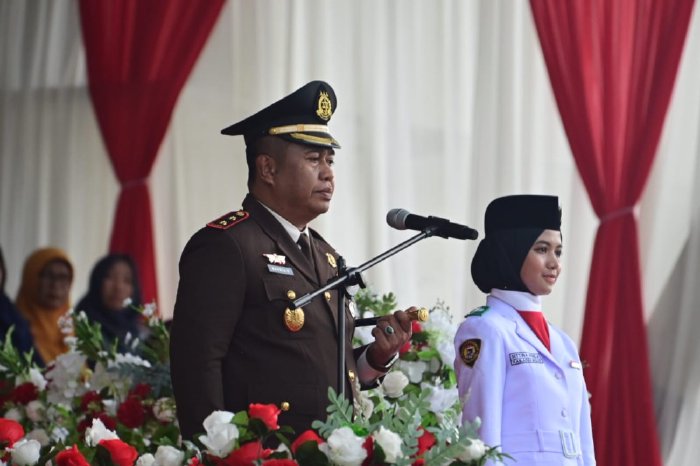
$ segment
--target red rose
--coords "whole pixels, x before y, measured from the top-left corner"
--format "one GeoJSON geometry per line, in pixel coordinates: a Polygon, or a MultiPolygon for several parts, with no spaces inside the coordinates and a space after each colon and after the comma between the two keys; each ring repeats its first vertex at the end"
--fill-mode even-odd
{"type": "Polygon", "coordinates": [[[273,451],[269,449],[263,449],[262,445],[260,441],[254,441],[242,445],[237,449],[233,450],[223,461],[223,464],[230,466],[251,466],[256,460],[268,458],[273,451]]]}
{"type": "Polygon", "coordinates": [[[266,425],[269,430],[275,430],[279,429],[278,420],[278,416],[281,411],[278,407],[273,404],[258,404],[254,403],[249,405],[248,413],[251,419],[256,418],[261,420],[266,425]]]}
{"type": "Polygon", "coordinates": [[[375,464],[373,456],[374,456],[374,438],[370,435],[364,440],[363,447],[367,453],[367,456],[363,462],[361,466],[369,466],[375,464]]]}
{"type": "Polygon", "coordinates": [[[317,445],[323,443],[323,439],[318,436],[315,431],[311,430],[307,430],[297,437],[291,445],[291,450],[293,454],[296,454],[296,450],[303,444],[310,441],[316,442],[317,445]]]}
{"type": "Polygon", "coordinates": [[[99,445],[105,448],[109,452],[112,462],[117,466],[133,466],[138,456],[137,449],[118,439],[111,439],[109,440],[100,440],[99,445]]]}
{"type": "Polygon", "coordinates": [[[78,449],[75,443],[72,448],[64,450],[58,453],[55,458],[56,466],[91,466],[82,454],[78,449]]]}
{"type": "Polygon", "coordinates": [[[129,392],[128,397],[137,397],[143,400],[147,398],[150,394],[152,390],[151,386],[145,383],[141,383],[132,388],[129,392]]]}
{"type": "Polygon", "coordinates": [[[415,334],[423,332],[421,324],[417,321],[412,321],[412,334],[415,334]]]}
{"type": "Polygon", "coordinates": [[[420,429],[423,430],[423,434],[418,439],[418,448],[417,455],[421,455],[431,448],[436,443],[436,439],[434,435],[430,432],[422,428],[420,429]]]}
{"type": "Polygon", "coordinates": [[[268,460],[263,462],[262,464],[264,465],[273,466],[298,466],[298,464],[295,460],[287,459],[271,459],[273,460],[268,460]]]}
{"type": "Polygon", "coordinates": [[[26,382],[15,387],[13,391],[11,396],[12,400],[19,404],[25,405],[32,401],[38,399],[38,389],[34,384],[30,382],[26,382]]]}
{"type": "Polygon", "coordinates": [[[0,418],[0,448],[10,446],[25,436],[25,432],[21,424],[16,421],[10,419],[0,418]]]}
{"type": "Polygon", "coordinates": [[[138,397],[129,397],[118,407],[117,416],[118,420],[127,427],[132,428],[136,428],[142,426],[146,417],[146,410],[141,401],[138,397]]]}
{"type": "Polygon", "coordinates": [[[200,459],[195,456],[195,457],[190,458],[189,462],[185,464],[188,466],[200,466],[204,464],[199,460],[200,459]]]}
{"type": "Polygon", "coordinates": [[[80,408],[82,412],[87,413],[98,413],[103,411],[103,404],[101,396],[97,392],[93,391],[89,391],[82,396],[80,403],[80,408]]]}
{"type": "Polygon", "coordinates": [[[411,347],[411,343],[409,339],[399,350],[399,354],[402,355],[410,351],[411,347]]]}

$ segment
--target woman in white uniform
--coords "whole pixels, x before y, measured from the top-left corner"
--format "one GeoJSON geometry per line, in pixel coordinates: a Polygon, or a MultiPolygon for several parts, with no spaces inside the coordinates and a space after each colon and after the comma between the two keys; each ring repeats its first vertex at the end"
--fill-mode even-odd
{"type": "Polygon", "coordinates": [[[560,231],[561,213],[556,196],[517,195],[498,198],[490,203],[485,214],[485,237],[480,243],[472,262],[472,276],[475,283],[487,296],[486,305],[472,311],[460,326],[455,337],[456,358],[455,363],[459,391],[463,404],[463,421],[473,422],[477,417],[481,419],[480,435],[485,444],[501,447],[501,451],[512,456],[519,466],[595,466],[588,396],[582,372],[582,365],[575,344],[563,331],[546,322],[542,313],[541,296],[551,292],[561,272],[562,235],[560,231]]]}

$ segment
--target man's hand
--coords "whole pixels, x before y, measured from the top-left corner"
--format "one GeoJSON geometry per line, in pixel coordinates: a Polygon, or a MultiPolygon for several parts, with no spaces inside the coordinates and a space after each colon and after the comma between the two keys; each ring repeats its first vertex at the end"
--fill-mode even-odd
{"type": "Polygon", "coordinates": [[[375,369],[385,367],[399,350],[410,338],[412,334],[412,324],[411,319],[407,312],[411,311],[416,312],[417,310],[414,306],[404,311],[396,311],[392,314],[380,317],[375,327],[372,331],[375,341],[369,347],[367,351],[367,362],[375,369]]]}

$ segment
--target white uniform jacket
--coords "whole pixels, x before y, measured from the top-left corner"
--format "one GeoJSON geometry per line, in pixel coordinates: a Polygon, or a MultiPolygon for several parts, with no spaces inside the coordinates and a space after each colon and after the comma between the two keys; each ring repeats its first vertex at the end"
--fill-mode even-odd
{"type": "Polygon", "coordinates": [[[575,344],[564,332],[549,324],[551,353],[544,345],[510,303],[517,302],[520,295],[525,295],[539,303],[539,298],[528,293],[494,290],[487,298],[487,309],[482,308],[470,314],[460,326],[455,337],[456,358],[455,365],[460,397],[464,403],[462,417],[464,421],[473,422],[477,416],[481,419],[480,436],[488,446],[497,446],[517,460],[516,466],[595,466],[588,395],[583,376],[581,363],[575,344]]]}

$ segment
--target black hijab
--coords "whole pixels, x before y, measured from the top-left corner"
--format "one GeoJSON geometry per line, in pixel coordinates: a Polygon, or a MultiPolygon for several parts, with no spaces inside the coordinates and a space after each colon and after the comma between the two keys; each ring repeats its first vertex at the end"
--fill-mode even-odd
{"type": "Polygon", "coordinates": [[[508,290],[530,292],[519,277],[522,265],[531,247],[545,229],[560,231],[561,213],[556,196],[529,195],[515,195],[498,198],[491,202],[486,210],[485,219],[486,236],[480,243],[471,264],[471,271],[474,282],[482,292],[488,293],[494,288],[508,290]]]}
{"type": "Polygon", "coordinates": [[[121,262],[126,263],[132,271],[133,290],[131,298],[133,307],[141,304],[141,295],[136,265],[129,255],[121,254],[111,254],[99,260],[94,267],[90,276],[88,292],[75,307],[76,312],[84,311],[91,322],[100,323],[104,338],[110,345],[116,338],[119,342],[117,347],[121,351],[125,351],[124,340],[128,332],[134,337],[139,336],[141,314],[129,306],[119,311],[114,311],[106,308],[101,297],[101,290],[103,282],[114,265],[121,262]]]}

